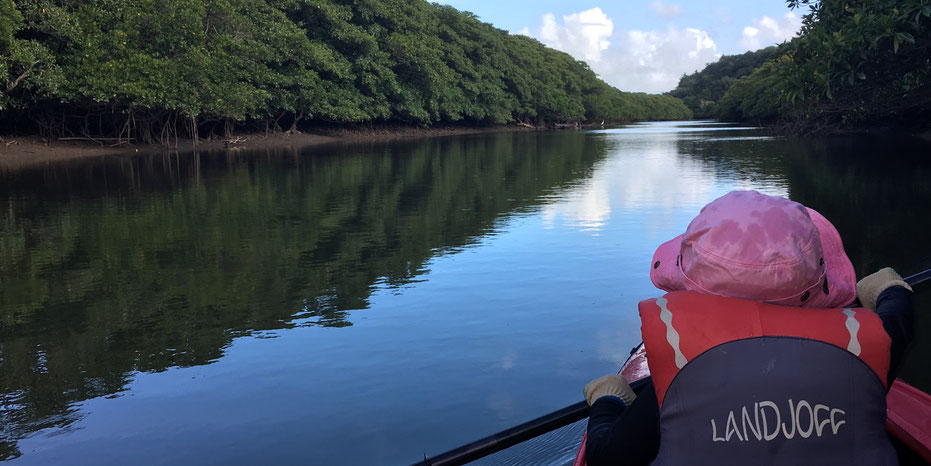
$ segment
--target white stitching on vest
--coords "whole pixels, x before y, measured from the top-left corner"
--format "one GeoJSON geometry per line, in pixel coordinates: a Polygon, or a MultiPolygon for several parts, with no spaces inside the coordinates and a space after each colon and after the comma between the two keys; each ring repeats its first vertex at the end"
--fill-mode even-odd
{"type": "Polygon", "coordinates": [[[668,300],[661,297],[656,299],[656,304],[661,308],[660,318],[667,328],[666,339],[674,351],[675,355],[675,364],[680,369],[684,367],[688,361],[687,360],[682,353],[679,346],[680,340],[679,334],[672,325],[672,313],[667,307],[668,300]]]}
{"type": "Polygon", "coordinates": [[[861,352],[861,347],[857,337],[860,326],[860,324],[855,317],[856,311],[846,308],[842,311],[847,317],[845,325],[850,334],[850,339],[847,350],[858,357],[861,352]]]}

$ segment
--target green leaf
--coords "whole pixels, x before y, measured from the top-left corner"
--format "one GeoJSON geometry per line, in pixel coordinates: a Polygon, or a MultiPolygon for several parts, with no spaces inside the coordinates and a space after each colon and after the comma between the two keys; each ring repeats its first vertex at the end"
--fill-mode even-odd
{"type": "Polygon", "coordinates": [[[925,16],[926,17],[931,17],[931,6],[926,6],[921,9],[921,14],[925,16]]]}

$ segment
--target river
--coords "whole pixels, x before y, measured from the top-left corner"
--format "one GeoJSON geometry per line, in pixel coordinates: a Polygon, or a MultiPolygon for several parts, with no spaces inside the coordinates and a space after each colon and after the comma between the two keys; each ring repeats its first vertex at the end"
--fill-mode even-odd
{"type": "MultiPolygon", "coordinates": [[[[16,464],[408,464],[573,403],[588,380],[616,370],[639,339],[636,302],[659,294],[648,279],[650,260],[656,245],[682,232],[703,204],[735,188],[786,196],[819,210],[838,227],[859,276],[891,264],[905,275],[930,267],[931,143],[899,136],[796,138],[713,122],[665,122],[594,131],[496,133],[367,144],[321,146],[299,151],[243,151],[89,159],[0,173],[0,457],[16,464]]],[[[485,462],[561,464],[572,460],[582,423],[485,462]]],[[[904,378],[928,390],[931,383],[924,361],[931,352],[929,301],[919,298],[918,341],[905,363],[904,378]]]]}

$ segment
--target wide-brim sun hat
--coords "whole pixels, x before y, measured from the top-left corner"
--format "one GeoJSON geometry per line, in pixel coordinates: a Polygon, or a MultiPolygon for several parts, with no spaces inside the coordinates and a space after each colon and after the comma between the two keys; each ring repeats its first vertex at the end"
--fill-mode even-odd
{"type": "Polygon", "coordinates": [[[733,191],[707,204],[691,222],[684,233],[660,245],[654,254],[650,276],[655,286],[666,291],[690,290],[708,294],[810,308],[834,308],[848,306],[856,299],[856,276],[852,265],[844,250],[840,235],[834,226],[818,212],[788,199],[765,195],[755,191],[733,191]]]}

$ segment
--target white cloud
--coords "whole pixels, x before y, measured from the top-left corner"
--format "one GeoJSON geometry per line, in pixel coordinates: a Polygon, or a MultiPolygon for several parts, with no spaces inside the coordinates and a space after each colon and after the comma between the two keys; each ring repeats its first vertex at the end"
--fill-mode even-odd
{"type": "Polygon", "coordinates": [[[787,12],[782,18],[776,19],[766,16],[752,21],[753,25],[744,27],[743,34],[738,44],[746,50],[756,50],[763,47],[783,42],[795,36],[800,29],[802,20],[791,12],[787,12]]]}
{"type": "Polygon", "coordinates": [[[530,30],[529,27],[525,27],[513,34],[518,35],[531,36],[530,30]]]}
{"type": "Polygon", "coordinates": [[[602,79],[621,90],[657,93],[674,89],[683,73],[692,73],[721,57],[707,32],[692,28],[680,29],[671,26],[664,31],[656,30],[649,31],[631,30],[614,33],[613,22],[599,7],[563,17],[561,23],[551,14],[546,14],[543,18],[541,27],[536,37],[548,46],[564,51],[577,58],[587,61],[589,65],[602,79]]]}
{"type": "Polygon", "coordinates": [[[660,17],[670,19],[678,17],[681,13],[681,6],[675,3],[667,4],[661,0],[655,0],[650,5],[651,9],[660,17]]]}
{"type": "Polygon", "coordinates": [[[674,89],[683,74],[702,69],[706,64],[716,61],[720,56],[713,41],[706,32],[697,29],[689,28],[682,30],[671,27],[664,31],[642,31],[636,30],[626,31],[619,44],[607,60],[594,66],[594,70],[609,83],[625,91],[663,92],[674,89]]]}
{"type": "Polygon", "coordinates": [[[675,207],[694,206],[696,210],[714,198],[716,186],[712,173],[701,161],[682,156],[678,147],[678,139],[687,135],[673,127],[666,129],[651,127],[634,126],[629,128],[606,130],[607,135],[623,134],[627,149],[637,152],[637,157],[609,157],[585,182],[568,190],[550,203],[544,205],[542,215],[545,229],[559,225],[596,234],[609,225],[613,213],[622,217],[628,212],[648,206],[651,213],[647,229],[657,228],[665,235],[674,219],[675,207]],[[677,179],[689,179],[688,183],[669,183],[677,179]]]}
{"type": "Polygon", "coordinates": [[[551,229],[556,222],[557,218],[562,218],[564,224],[582,231],[591,231],[596,237],[611,216],[611,210],[609,186],[608,180],[593,178],[586,183],[567,192],[558,202],[550,204],[544,206],[542,216],[544,228],[551,229]]]}
{"type": "Polygon", "coordinates": [[[610,43],[607,39],[613,34],[613,21],[598,7],[563,17],[563,23],[559,24],[553,14],[547,13],[543,18],[543,22],[540,32],[540,39],[549,46],[565,51],[578,58],[596,61],[600,59],[602,52],[610,47],[610,43]]]}

